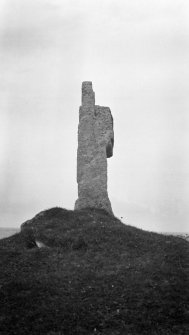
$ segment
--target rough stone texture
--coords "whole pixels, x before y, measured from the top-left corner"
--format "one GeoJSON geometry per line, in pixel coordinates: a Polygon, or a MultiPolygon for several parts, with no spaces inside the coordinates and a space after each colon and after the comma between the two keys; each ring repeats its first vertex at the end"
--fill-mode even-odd
{"type": "Polygon", "coordinates": [[[110,109],[107,107],[95,106],[95,94],[92,88],[92,82],[82,82],[82,105],[79,112],[78,142],[77,161],[78,198],[75,204],[75,209],[80,209],[89,207],[102,208],[112,213],[111,205],[107,191],[107,159],[113,155],[113,145],[114,141],[113,124],[113,120],[110,109]]]}

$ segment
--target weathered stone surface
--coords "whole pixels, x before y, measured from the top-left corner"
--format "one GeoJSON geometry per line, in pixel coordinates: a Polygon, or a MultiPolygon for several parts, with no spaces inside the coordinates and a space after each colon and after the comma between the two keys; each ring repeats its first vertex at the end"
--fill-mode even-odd
{"type": "Polygon", "coordinates": [[[113,131],[113,120],[110,109],[107,107],[103,107],[95,105],[95,94],[92,88],[92,82],[82,82],[82,105],[79,112],[78,142],[77,161],[78,198],[75,204],[75,209],[80,209],[89,207],[102,208],[112,213],[111,204],[108,197],[107,188],[107,159],[113,155],[114,134],[113,131]]]}

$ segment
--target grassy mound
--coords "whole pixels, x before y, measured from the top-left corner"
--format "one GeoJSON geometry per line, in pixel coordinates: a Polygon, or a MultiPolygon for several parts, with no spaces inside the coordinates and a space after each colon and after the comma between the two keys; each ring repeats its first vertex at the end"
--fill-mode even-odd
{"type": "Polygon", "coordinates": [[[42,212],[32,219],[23,224],[20,233],[0,241],[0,335],[14,334],[25,335],[29,334],[66,335],[87,334],[118,335],[157,334],[168,335],[188,334],[188,272],[187,264],[188,258],[188,242],[178,237],[168,236],[147,232],[124,224],[114,217],[102,210],[89,209],[77,211],[70,211],[59,208],[54,208],[42,212]]]}

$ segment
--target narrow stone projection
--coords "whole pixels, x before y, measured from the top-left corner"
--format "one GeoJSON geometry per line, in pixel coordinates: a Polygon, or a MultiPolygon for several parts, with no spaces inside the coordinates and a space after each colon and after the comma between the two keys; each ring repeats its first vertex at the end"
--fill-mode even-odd
{"type": "Polygon", "coordinates": [[[96,208],[103,208],[113,215],[110,201],[108,197],[107,188],[107,158],[112,157],[113,153],[114,136],[113,127],[113,120],[110,109],[109,107],[102,107],[95,104],[95,94],[92,87],[92,82],[87,81],[82,83],[82,105],[79,111],[78,141],[77,162],[77,172],[78,194],[78,198],[75,204],[75,209],[79,209],[91,207],[96,208]]]}

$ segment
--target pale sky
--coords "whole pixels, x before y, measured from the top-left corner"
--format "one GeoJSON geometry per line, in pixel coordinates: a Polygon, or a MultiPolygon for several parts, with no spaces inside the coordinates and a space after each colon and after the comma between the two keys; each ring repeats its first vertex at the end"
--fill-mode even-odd
{"type": "Polygon", "coordinates": [[[189,231],[188,219],[189,215],[188,203],[189,199],[189,118],[188,114],[189,100],[188,88],[189,68],[189,0],[0,0],[0,200],[0,227],[16,227],[42,210],[56,206],[72,209],[77,198],[76,167],[78,118],[81,101],[81,81],[92,81],[96,99],[96,104],[110,107],[114,120],[115,141],[114,156],[108,160],[108,191],[114,213],[118,218],[123,217],[122,222],[153,231],[182,232],[189,231]]]}

